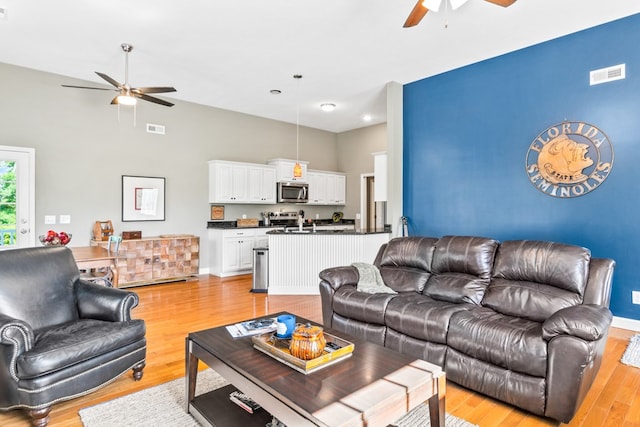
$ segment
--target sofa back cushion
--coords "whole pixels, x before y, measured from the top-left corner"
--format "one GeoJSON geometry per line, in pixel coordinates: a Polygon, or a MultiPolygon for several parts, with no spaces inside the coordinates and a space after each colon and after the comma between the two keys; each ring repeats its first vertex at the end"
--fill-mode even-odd
{"type": "Polygon", "coordinates": [[[480,304],[490,279],[495,255],[498,244],[496,240],[480,237],[454,236],[445,236],[436,243],[431,269],[432,273],[422,293],[434,299],[456,303],[466,303],[480,304]]]}
{"type": "Polygon", "coordinates": [[[391,240],[387,243],[383,253],[379,258],[379,269],[385,284],[397,292],[421,292],[431,274],[431,265],[433,256],[434,246],[438,239],[429,237],[399,237],[391,240]]]}
{"type": "Polygon", "coordinates": [[[80,275],[71,251],[67,247],[59,246],[57,247],[40,247],[0,251],[0,313],[27,322],[34,330],[75,320],[79,317],[75,301],[74,284],[80,275]]]}
{"type": "Polygon", "coordinates": [[[492,279],[482,302],[482,306],[487,306],[501,313],[541,322],[560,309],[582,303],[589,272],[590,251],[585,248],[552,242],[519,240],[502,242],[497,252],[492,279]]]}

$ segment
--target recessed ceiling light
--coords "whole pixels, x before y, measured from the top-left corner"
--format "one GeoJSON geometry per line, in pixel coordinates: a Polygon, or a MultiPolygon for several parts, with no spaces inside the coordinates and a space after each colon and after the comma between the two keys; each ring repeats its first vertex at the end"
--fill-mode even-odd
{"type": "Polygon", "coordinates": [[[324,103],[320,105],[320,107],[321,109],[326,112],[330,112],[334,110],[336,107],[336,105],[332,103],[324,103]]]}
{"type": "Polygon", "coordinates": [[[363,121],[368,122],[370,122],[372,120],[372,116],[368,114],[367,114],[362,117],[363,121]]]}
{"type": "Polygon", "coordinates": [[[275,95],[280,94],[281,94],[281,90],[276,89],[272,89],[271,91],[270,89],[270,93],[275,95]]]}

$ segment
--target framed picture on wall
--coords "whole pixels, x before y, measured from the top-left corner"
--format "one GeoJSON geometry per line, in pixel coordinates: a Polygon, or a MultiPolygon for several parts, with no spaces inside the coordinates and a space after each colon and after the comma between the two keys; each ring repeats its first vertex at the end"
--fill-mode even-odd
{"type": "Polygon", "coordinates": [[[165,221],[165,177],[154,177],[132,176],[122,175],[122,221],[165,221]]]}
{"type": "Polygon", "coordinates": [[[224,220],[224,205],[212,205],[211,208],[211,220],[224,220]]]}

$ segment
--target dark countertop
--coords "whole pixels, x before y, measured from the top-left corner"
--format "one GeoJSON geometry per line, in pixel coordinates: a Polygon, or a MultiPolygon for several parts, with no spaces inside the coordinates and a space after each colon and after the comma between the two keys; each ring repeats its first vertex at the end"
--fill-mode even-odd
{"type": "MultiPolygon", "coordinates": [[[[271,225],[267,226],[264,225],[264,221],[260,220],[258,227],[237,227],[237,221],[207,221],[207,229],[225,229],[248,228],[281,228],[285,226],[292,228],[297,226],[297,220],[283,221],[272,221],[271,225]]],[[[311,221],[319,226],[326,225],[355,225],[355,220],[351,219],[343,219],[339,222],[335,222],[331,219],[317,219],[311,221]]],[[[306,223],[304,227],[310,229],[312,227],[311,223],[306,223]]]]}

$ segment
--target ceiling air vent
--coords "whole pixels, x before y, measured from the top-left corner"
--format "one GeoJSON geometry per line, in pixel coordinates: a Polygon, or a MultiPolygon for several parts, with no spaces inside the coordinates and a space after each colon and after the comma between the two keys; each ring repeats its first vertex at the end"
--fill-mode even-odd
{"type": "Polygon", "coordinates": [[[620,64],[613,66],[609,67],[591,71],[590,74],[590,85],[594,85],[613,81],[623,79],[625,79],[625,72],[626,64],[620,64]]]}
{"type": "Polygon", "coordinates": [[[150,133],[165,135],[165,126],[161,125],[147,123],[146,126],[147,132],[150,133]]]}

